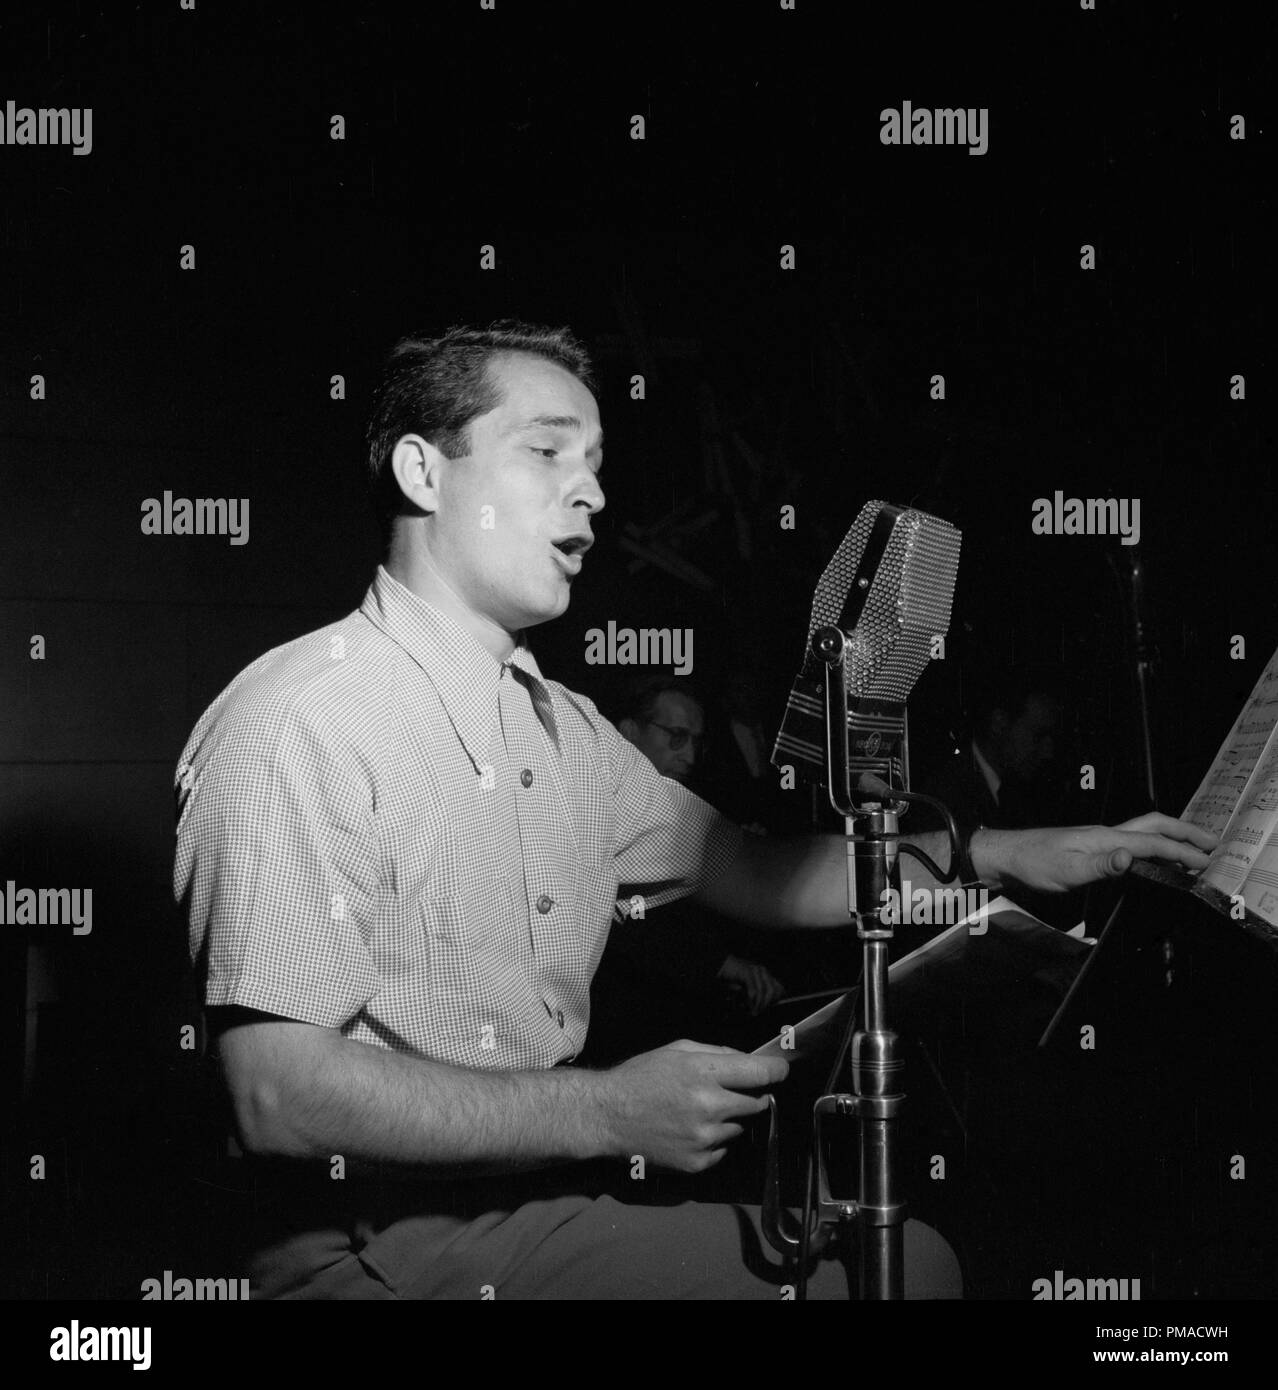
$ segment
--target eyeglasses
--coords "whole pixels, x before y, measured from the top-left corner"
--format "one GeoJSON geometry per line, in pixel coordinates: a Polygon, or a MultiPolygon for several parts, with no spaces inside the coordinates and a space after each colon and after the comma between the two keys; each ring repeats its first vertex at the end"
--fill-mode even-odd
{"type": "Polygon", "coordinates": [[[677,751],[685,746],[691,737],[695,750],[699,752],[704,749],[707,737],[703,734],[694,735],[688,728],[668,726],[653,720],[646,720],[645,723],[662,730],[666,733],[669,746],[672,751],[677,751]]]}

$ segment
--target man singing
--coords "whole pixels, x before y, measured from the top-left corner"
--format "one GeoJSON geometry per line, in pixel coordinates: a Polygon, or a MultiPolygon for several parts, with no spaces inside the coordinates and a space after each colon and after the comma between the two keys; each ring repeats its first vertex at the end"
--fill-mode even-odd
{"type": "MultiPolygon", "coordinates": [[[[277,1221],[251,1260],[254,1296],[321,1299],[536,1298],[778,1298],[783,1272],[761,1250],[757,1209],[714,1204],[641,1205],[649,1167],[696,1173],[715,1165],[786,1072],[786,1064],[683,1040],[598,1072],[570,1066],[586,1039],[590,985],[620,884],[642,886],[653,906],[691,893],[713,910],[759,926],[800,928],[846,924],[845,842],[838,835],[787,841],[744,835],[676,781],[666,778],[585,699],[542,675],[522,634],[564,612],[592,541],[592,517],[603,507],[601,427],[587,354],[569,332],[509,323],[400,342],[386,365],[369,428],[371,483],[389,534],[386,557],[357,612],[266,654],[241,673],[201,717],[181,757],[175,880],[241,1145],[267,1169],[287,1174],[263,1209],[277,1221]],[[600,1165],[632,1177],[620,1200],[599,1190],[600,1165]]],[[[1212,839],[1172,818],[1151,814],[1120,827],[978,832],[969,851],[981,879],[1056,892],[1122,873],[1140,856],[1203,868],[1212,839]]],[[[930,1228],[909,1221],[905,1235],[907,1297],[956,1297],[960,1289],[953,1252],[930,1228]]],[[[828,1261],[809,1280],[809,1297],[847,1297],[844,1271],[828,1261]]],[[[942,863],[948,848],[934,835],[922,847],[942,863]]]]}

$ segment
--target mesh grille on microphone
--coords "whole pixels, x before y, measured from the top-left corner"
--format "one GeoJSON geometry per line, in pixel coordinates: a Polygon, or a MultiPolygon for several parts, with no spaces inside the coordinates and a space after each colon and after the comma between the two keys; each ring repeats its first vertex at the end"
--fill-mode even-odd
{"type": "MultiPolygon", "coordinates": [[[[851,639],[846,662],[848,695],[905,702],[930,658],[932,639],[947,632],[962,535],[950,523],[917,511],[902,509],[896,517],[851,639]]],[[[865,505],[822,575],[814,598],[804,675],[818,676],[822,663],[811,651],[811,636],[821,626],[838,625],[873,527],[886,503],[874,500],[865,505]]]]}
{"type": "MultiPolygon", "coordinates": [[[[825,776],[824,664],[811,650],[812,635],[823,626],[837,626],[849,633],[845,667],[849,699],[902,706],[931,658],[933,640],[948,631],[961,539],[961,533],[946,521],[918,511],[894,507],[877,500],[866,503],[822,575],[814,599],[802,672],[794,684],[772,759],[774,763],[792,762],[810,778],[825,776]]],[[[901,721],[900,713],[873,705],[849,711],[849,728],[860,733],[862,743],[878,729],[885,745],[901,721]]]]}

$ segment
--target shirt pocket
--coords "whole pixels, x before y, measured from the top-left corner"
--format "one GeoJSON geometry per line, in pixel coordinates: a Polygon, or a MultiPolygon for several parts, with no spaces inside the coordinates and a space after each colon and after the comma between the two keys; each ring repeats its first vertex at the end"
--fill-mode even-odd
{"type": "Polygon", "coordinates": [[[484,1012],[482,997],[485,985],[478,966],[479,953],[468,929],[466,905],[460,893],[424,896],[418,900],[417,914],[426,963],[427,1006],[432,1031],[448,1036],[475,1031],[484,1012]]]}
{"type": "Polygon", "coordinates": [[[499,894],[489,894],[481,904],[459,892],[423,896],[418,903],[419,928],[427,960],[425,1008],[429,1016],[431,1032],[449,1041],[448,1053],[452,1059],[474,1065],[492,1064],[494,1046],[503,1046],[510,1019],[524,1001],[527,944],[518,942],[499,894]]]}

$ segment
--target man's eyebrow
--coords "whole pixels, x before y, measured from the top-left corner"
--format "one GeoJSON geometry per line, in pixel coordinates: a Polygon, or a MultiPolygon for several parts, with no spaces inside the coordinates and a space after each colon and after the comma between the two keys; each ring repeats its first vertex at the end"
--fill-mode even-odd
{"type": "Polygon", "coordinates": [[[564,415],[543,414],[532,417],[524,422],[521,428],[528,428],[536,426],[580,429],[582,425],[580,418],[573,415],[564,415]]]}
{"type": "MultiPolygon", "coordinates": [[[[582,419],[573,415],[564,415],[542,414],[530,418],[515,426],[512,433],[520,434],[537,428],[547,428],[582,429],[582,419]]],[[[592,452],[602,448],[604,437],[601,430],[588,452],[592,452]]]]}

